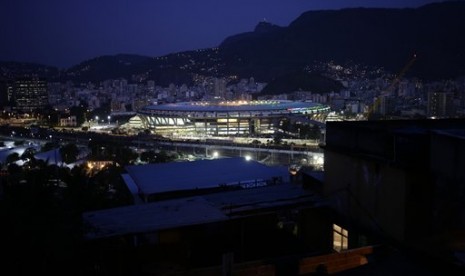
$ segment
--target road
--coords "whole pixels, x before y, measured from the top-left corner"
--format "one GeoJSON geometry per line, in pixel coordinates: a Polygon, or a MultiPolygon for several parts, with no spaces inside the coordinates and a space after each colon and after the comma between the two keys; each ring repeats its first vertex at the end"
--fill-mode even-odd
{"type": "Polygon", "coordinates": [[[278,145],[270,144],[236,143],[217,141],[204,141],[196,140],[176,141],[150,135],[135,135],[131,136],[123,135],[116,135],[105,133],[74,131],[69,131],[49,129],[43,129],[34,133],[30,129],[24,128],[0,126],[0,134],[11,139],[35,140],[44,142],[51,141],[64,143],[68,142],[82,145],[86,145],[92,140],[96,141],[109,142],[144,150],[154,149],[172,151],[201,158],[213,158],[215,154],[218,157],[234,157],[238,156],[247,157],[264,163],[270,165],[285,165],[287,166],[292,164],[321,166],[324,159],[322,149],[316,146],[278,145]]]}

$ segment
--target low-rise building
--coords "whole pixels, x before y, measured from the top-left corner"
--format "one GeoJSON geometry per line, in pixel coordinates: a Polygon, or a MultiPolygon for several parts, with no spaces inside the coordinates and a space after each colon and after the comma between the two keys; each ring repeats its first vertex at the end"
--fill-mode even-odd
{"type": "Polygon", "coordinates": [[[267,275],[295,275],[312,273],[323,270],[332,274],[369,263],[368,258],[375,250],[371,246],[360,248],[348,240],[353,236],[346,228],[334,223],[334,217],[325,200],[313,191],[304,188],[298,183],[290,182],[287,169],[268,167],[251,160],[247,161],[243,158],[225,158],[219,159],[136,166],[127,167],[128,174],[123,176],[134,198],[135,205],[83,213],[83,219],[86,231],[84,237],[87,241],[90,252],[94,252],[97,265],[110,272],[120,272],[122,268],[133,272],[162,274],[169,273],[205,275],[216,275],[223,272],[244,275],[261,271],[267,275]],[[125,264],[113,267],[111,260],[125,258],[125,264]]]}
{"type": "Polygon", "coordinates": [[[357,122],[328,122],[326,130],[324,177],[323,192],[346,225],[351,225],[366,229],[394,242],[424,253],[447,259],[451,262],[462,262],[453,255],[464,251],[463,236],[465,226],[465,120],[438,120],[361,121],[357,122]]]}

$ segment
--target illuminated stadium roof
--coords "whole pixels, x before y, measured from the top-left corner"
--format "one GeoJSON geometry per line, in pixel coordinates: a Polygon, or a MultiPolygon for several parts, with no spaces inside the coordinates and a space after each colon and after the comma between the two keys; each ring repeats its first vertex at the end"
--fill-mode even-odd
{"type": "Polygon", "coordinates": [[[297,110],[302,109],[319,109],[327,107],[320,104],[311,102],[275,100],[265,100],[261,101],[230,101],[208,102],[184,102],[146,106],[141,110],[142,112],[161,111],[190,112],[234,112],[269,111],[297,110]]]}

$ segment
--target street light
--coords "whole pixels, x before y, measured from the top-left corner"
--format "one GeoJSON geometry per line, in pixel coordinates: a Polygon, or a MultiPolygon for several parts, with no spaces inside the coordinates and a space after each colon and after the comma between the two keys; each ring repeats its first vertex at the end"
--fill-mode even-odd
{"type": "Polygon", "coordinates": [[[95,120],[96,120],[98,126],[99,116],[95,116],[95,120]]]}
{"type": "Polygon", "coordinates": [[[109,125],[110,123],[111,116],[107,116],[108,122],[109,125]]]}

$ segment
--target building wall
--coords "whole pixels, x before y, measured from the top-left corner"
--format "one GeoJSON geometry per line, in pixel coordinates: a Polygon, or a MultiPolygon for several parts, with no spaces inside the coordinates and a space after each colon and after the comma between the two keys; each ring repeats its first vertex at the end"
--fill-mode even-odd
{"type": "Polygon", "coordinates": [[[434,210],[434,221],[433,225],[436,231],[446,229],[465,228],[465,140],[451,135],[433,134],[431,144],[431,166],[436,183],[435,187],[434,210]]]}
{"type": "Polygon", "coordinates": [[[326,209],[306,209],[304,210],[300,210],[299,215],[299,229],[298,233],[299,237],[309,248],[313,248],[325,252],[332,252],[332,233],[333,213],[326,209]]]}
{"type": "Polygon", "coordinates": [[[77,123],[76,116],[69,116],[65,118],[60,118],[60,126],[63,127],[73,127],[77,126],[77,123]]]}
{"type": "Polygon", "coordinates": [[[324,191],[326,195],[331,197],[334,206],[344,217],[349,219],[398,241],[410,243],[431,235],[465,226],[465,157],[465,141],[462,120],[416,120],[407,121],[340,123],[327,124],[327,134],[325,150],[325,176],[324,191]]]}
{"type": "MultiPolygon", "coordinates": [[[[193,225],[124,237],[131,244],[136,248],[150,249],[152,256],[157,256],[154,262],[165,260],[178,263],[191,263],[198,267],[209,267],[221,264],[224,253],[231,253],[235,263],[240,263],[268,259],[275,259],[283,257],[294,257],[305,252],[308,255],[333,253],[331,245],[332,226],[331,217],[328,217],[325,208],[310,208],[293,212],[297,209],[281,209],[239,218],[232,218],[226,221],[197,225],[193,225]],[[297,232],[283,224],[283,219],[288,222],[293,221],[298,228],[297,232]],[[292,215],[283,217],[283,213],[292,215]]],[[[297,269],[298,262],[295,263],[297,269]]]]}
{"type": "Polygon", "coordinates": [[[369,229],[386,234],[398,240],[404,240],[406,237],[406,217],[405,204],[407,196],[407,186],[405,173],[401,170],[391,166],[374,161],[367,160],[333,151],[325,151],[325,182],[323,190],[325,195],[330,198],[333,206],[339,213],[369,229]]]}
{"type": "Polygon", "coordinates": [[[10,86],[8,82],[4,81],[0,81],[0,106],[4,106],[8,104],[9,97],[8,92],[10,86]]]}
{"type": "Polygon", "coordinates": [[[454,114],[452,108],[453,110],[452,100],[453,96],[451,93],[441,92],[429,92],[428,96],[427,115],[431,117],[448,117],[454,114]]]}

